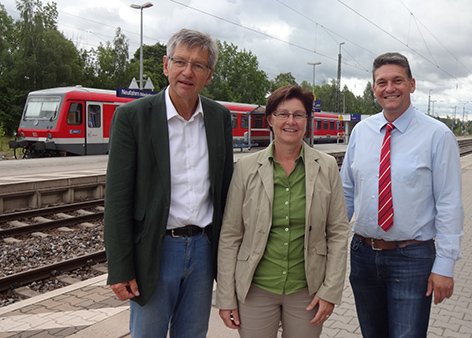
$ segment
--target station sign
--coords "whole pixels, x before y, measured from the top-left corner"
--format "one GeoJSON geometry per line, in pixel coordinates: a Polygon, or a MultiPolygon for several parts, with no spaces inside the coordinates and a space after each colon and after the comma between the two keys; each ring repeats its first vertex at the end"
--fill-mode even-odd
{"type": "Polygon", "coordinates": [[[116,95],[117,97],[138,98],[153,95],[158,93],[156,91],[126,88],[117,88],[116,91],[116,95]]]}
{"type": "Polygon", "coordinates": [[[351,113],[350,116],[351,114],[350,120],[353,121],[360,121],[361,119],[361,114],[359,113],[351,113]]]}
{"type": "Polygon", "coordinates": [[[321,112],[321,101],[320,99],[316,99],[313,104],[313,112],[321,112]]]}

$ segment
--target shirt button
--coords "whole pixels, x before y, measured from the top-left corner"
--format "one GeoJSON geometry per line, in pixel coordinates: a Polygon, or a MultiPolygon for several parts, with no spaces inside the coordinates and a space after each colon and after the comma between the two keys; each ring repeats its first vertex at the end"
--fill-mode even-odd
{"type": "Polygon", "coordinates": [[[289,228],[285,228],[285,231],[288,232],[289,230],[289,228]]]}
{"type": "Polygon", "coordinates": [[[285,275],[286,275],[286,271],[283,271],[282,274],[285,275]]]}
{"type": "Polygon", "coordinates": [[[288,243],[286,242],[285,241],[284,246],[288,246],[288,243]]]}
{"type": "Polygon", "coordinates": [[[287,220],[290,218],[287,216],[284,218],[287,220]]]}
{"type": "Polygon", "coordinates": [[[287,201],[286,200],[285,205],[288,205],[290,203],[287,201]]]}
{"type": "Polygon", "coordinates": [[[286,188],[287,193],[289,191],[291,190],[288,188],[286,188]]]}

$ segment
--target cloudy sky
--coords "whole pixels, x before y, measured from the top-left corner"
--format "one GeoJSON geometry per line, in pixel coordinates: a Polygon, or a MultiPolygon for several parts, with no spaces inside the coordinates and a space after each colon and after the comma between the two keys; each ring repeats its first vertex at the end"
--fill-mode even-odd
{"type": "MultiPolygon", "coordinates": [[[[313,82],[313,67],[307,62],[322,62],[316,68],[316,83],[321,84],[337,77],[337,61],[340,48],[342,57],[341,86],[347,85],[357,96],[361,94],[371,77],[371,64],[376,55],[389,51],[399,51],[409,58],[413,73],[417,81],[417,89],[413,97],[413,103],[425,112],[430,101],[430,112],[436,115],[463,116],[472,118],[472,0],[393,0],[389,1],[365,0],[150,0],[155,6],[144,10],[144,44],[166,43],[171,34],[183,27],[209,32],[214,38],[232,43],[256,55],[262,68],[272,80],[279,73],[289,72],[299,81],[313,82]]],[[[90,49],[98,46],[99,42],[112,41],[118,26],[129,39],[130,55],[140,46],[140,11],[130,8],[131,4],[144,4],[146,0],[56,0],[59,13],[58,25],[60,30],[80,48],[90,49]]],[[[11,17],[17,20],[18,16],[14,0],[0,0],[11,17]]]]}

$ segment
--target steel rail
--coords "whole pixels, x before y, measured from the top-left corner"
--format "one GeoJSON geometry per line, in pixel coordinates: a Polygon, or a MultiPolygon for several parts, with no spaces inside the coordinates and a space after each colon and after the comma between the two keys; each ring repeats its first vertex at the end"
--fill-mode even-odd
{"type": "Polygon", "coordinates": [[[72,225],[76,225],[85,222],[94,221],[103,218],[104,212],[100,211],[92,214],[75,216],[68,218],[54,220],[22,226],[0,229],[0,238],[10,237],[15,236],[26,234],[34,232],[38,232],[72,225]]]}
{"type": "Polygon", "coordinates": [[[20,211],[13,212],[0,215],[0,223],[5,223],[9,221],[48,215],[56,213],[72,211],[80,209],[92,208],[97,206],[104,205],[104,199],[96,199],[98,200],[93,200],[74,203],[69,204],[65,204],[47,207],[43,208],[31,209],[20,211]]]}
{"type": "Polygon", "coordinates": [[[105,249],[97,252],[81,256],[76,257],[59,262],[17,273],[0,278],[0,291],[4,291],[13,288],[19,287],[28,283],[48,278],[53,276],[59,272],[64,272],[74,270],[93,263],[101,263],[106,261],[105,249]]]}

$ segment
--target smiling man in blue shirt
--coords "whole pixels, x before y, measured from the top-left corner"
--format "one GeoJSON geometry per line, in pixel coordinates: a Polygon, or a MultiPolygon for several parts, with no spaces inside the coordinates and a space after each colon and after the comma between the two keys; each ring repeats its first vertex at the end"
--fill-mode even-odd
{"type": "Polygon", "coordinates": [[[461,197],[461,172],[458,148],[455,136],[444,124],[422,113],[412,106],[410,95],[415,91],[416,85],[407,58],[398,53],[387,53],[376,57],[373,66],[373,93],[383,110],[356,125],[352,132],[341,171],[348,215],[352,222],[354,235],[351,244],[351,269],[350,280],[355,298],[357,312],[363,337],[385,337],[426,337],[432,298],[436,305],[452,295],[454,283],[453,274],[455,262],[460,257],[460,242],[463,232],[463,209],[461,197]],[[379,222],[379,167],[382,143],[389,123],[393,124],[390,139],[389,165],[387,165],[390,176],[388,180],[390,207],[388,218],[393,218],[393,224],[387,229],[379,222]]]}

